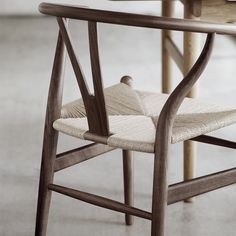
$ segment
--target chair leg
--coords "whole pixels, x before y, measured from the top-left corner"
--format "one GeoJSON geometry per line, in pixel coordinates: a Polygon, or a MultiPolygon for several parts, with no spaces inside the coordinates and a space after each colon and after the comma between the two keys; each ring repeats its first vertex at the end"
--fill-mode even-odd
{"type": "MultiPolygon", "coordinates": [[[[154,181],[155,185],[154,186],[153,198],[152,215],[152,223],[151,236],[164,236],[165,234],[164,230],[165,226],[165,215],[167,204],[167,191],[166,176],[161,177],[159,174],[154,174],[158,176],[158,180],[154,181]]],[[[160,168],[160,172],[164,173],[163,172],[160,168]]]]}
{"type": "MultiPolygon", "coordinates": [[[[184,35],[184,75],[186,75],[192,67],[199,55],[201,50],[200,51],[201,45],[201,34],[194,33],[190,32],[185,32],[184,35]]],[[[184,144],[184,179],[185,181],[193,179],[195,176],[196,167],[197,149],[197,144],[191,141],[185,141],[184,144]]],[[[193,4],[189,1],[184,1],[184,18],[187,19],[200,20],[200,17],[194,16],[192,13],[194,9],[190,9],[196,5],[198,5],[196,0],[196,4],[193,4]]],[[[197,97],[198,89],[198,87],[196,83],[194,87],[193,87],[188,95],[188,97],[195,98],[197,97]]],[[[185,200],[185,202],[189,202],[189,203],[193,202],[194,198],[190,198],[185,200]]]]}
{"type": "MultiPolygon", "coordinates": [[[[124,183],[124,196],[125,204],[132,206],[133,204],[133,158],[132,151],[124,150],[123,151],[123,165],[124,183]]],[[[128,214],[125,215],[126,225],[132,225],[133,223],[133,216],[128,214]]]]}
{"type": "Polygon", "coordinates": [[[65,62],[65,47],[62,38],[61,34],[59,32],[58,38],[54,61],[49,91],[48,98],[46,117],[45,122],[44,134],[43,147],[41,167],[39,188],[38,195],[38,203],[37,210],[36,223],[35,236],[45,236],[46,234],[51,196],[51,192],[48,188],[49,184],[53,183],[54,171],[54,165],[56,157],[57,146],[58,138],[58,132],[53,129],[53,123],[56,119],[60,118],[61,110],[62,99],[64,79],[63,75],[65,62]]]}
{"type": "MultiPolygon", "coordinates": [[[[158,174],[153,174],[159,177],[155,177],[153,178],[158,178],[155,182],[154,180],[155,185],[154,186],[153,198],[152,217],[152,223],[151,236],[163,236],[165,235],[164,231],[165,225],[165,215],[167,204],[167,190],[166,177],[164,176],[162,177],[158,174]],[[159,185],[158,183],[159,181],[159,185]]],[[[161,170],[161,169],[158,170],[163,173],[161,170]]]]}
{"type": "Polygon", "coordinates": [[[162,135],[160,131],[159,133],[159,137],[156,139],[158,140],[157,145],[158,147],[155,154],[154,165],[154,176],[153,185],[152,208],[152,223],[151,236],[163,236],[165,235],[164,231],[165,225],[165,215],[167,206],[168,194],[167,172],[168,164],[168,152],[169,146],[168,137],[165,137],[165,131],[163,131],[164,134],[162,138],[162,135]]]}
{"type": "MultiPolygon", "coordinates": [[[[172,36],[172,32],[169,30],[162,30],[162,92],[165,93],[169,93],[171,92],[172,76],[172,64],[171,57],[168,52],[166,48],[166,40],[170,38],[172,36]]],[[[167,17],[173,17],[175,5],[175,1],[169,0],[164,0],[166,1],[162,1],[162,16],[167,17]]]]}
{"type": "Polygon", "coordinates": [[[54,164],[56,156],[56,149],[57,145],[58,135],[56,131],[53,131],[53,135],[47,135],[47,131],[44,140],[42,159],[40,175],[40,178],[38,194],[38,203],[37,210],[36,223],[35,236],[46,236],[46,231],[48,222],[49,210],[51,199],[51,190],[48,189],[48,185],[53,182],[54,172],[54,164]]]}

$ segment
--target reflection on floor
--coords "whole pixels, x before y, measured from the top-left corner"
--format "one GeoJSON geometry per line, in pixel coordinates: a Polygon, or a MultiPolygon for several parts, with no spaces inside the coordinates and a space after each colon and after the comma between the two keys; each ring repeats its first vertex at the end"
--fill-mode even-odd
{"type": "MultiPolygon", "coordinates": [[[[0,236],[32,236],[34,230],[37,190],[40,162],[43,127],[47,93],[57,33],[57,26],[54,19],[46,18],[1,18],[0,23],[0,122],[0,236]]],[[[118,82],[120,77],[126,74],[133,76],[136,87],[146,90],[160,91],[160,32],[156,30],[133,29],[126,27],[100,25],[100,34],[101,57],[104,81],[106,86],[118,82]]],[[[48,230],[48,236],[59,235],[77,236],[106,235],[118,236],[150,235],[150,225],[148,221],[136,218],[133,227],[124,226],[124,215],[88,205],[53,193],[53,197],[48,230]]],[[[184,236],[204,236],[208,235],[221,236],[235,236],[235,227],[236,207],[234,199],[236,198],[236,187],[232,186],[197,198],[193,204],[178,203],[169,207],[168,212],[167,235],[184,236]]],[[[122,201],[122,169],[121,152],[117,150],[56,174],[55,182],[67,186],[80,189],[122,201]]],[[[232,39],[220,35],[216,42],[214,53],[210,64],[199,85],[201,98],[213,101],[235,105],[236,98],[235,65],[236,56],[235,43],[232,39]]],[[[135,153],[135,206],[150,210],[151,204],[152,174],[153,157],[147,154],[135,153]]],[[[199,145],[199,152],[197,174],[201,175],[235,166],[236,165],[235,152],[225,149],[199,145]]],[[[81,38],[76,41],[79,56],[89,81],[91,81],[91,74],[89,65],[86,24],[82,23],[76,24],[72,23],[75,38],[81,38]]],[[[170,183],[182,180],[182,144],[172,146],[170,162],[170,183]]],[[[73,74],[69,65],[66,76],[65,101],[69,101],[79,96],[73,74]]],[[[59,151],[66,150],[84,143],[80,141],[62,135],[59,151]]],[[[233,126],[215,133],[227,138],[236,138],[236,127],[233,126]]],[[[174,66],[174,86],[182,76],[174,66]]],[[[177,34],[176,38],[181,43],[181,34],[177,34]]]]}

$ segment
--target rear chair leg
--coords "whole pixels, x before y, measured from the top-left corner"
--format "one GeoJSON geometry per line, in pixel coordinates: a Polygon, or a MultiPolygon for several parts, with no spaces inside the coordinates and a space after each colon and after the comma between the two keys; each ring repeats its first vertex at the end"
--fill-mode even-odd
{"type": "MultiPolygon", "coordinates": [[[[123,150],[123,165],[124,183],[124,196],[125,204],[132,206],[133,206],[133,156],[132,151],[127,150],[123,150]]],[[[125,215],[126,225],[132,225],[133,223],[133,216],[128,214],[125,215]]]]}
{"type": "MultiPolygon", "coordinates": [[[[124,182],[124,194],[125,204],[132,206],[133,206],[133,160],[132,151],[127,150],[123,150],[123,162],[124,182]]],[[[132,87],[132,83],[133,81],[131,77],[129,76],[123,76],[120,81],[120,82],[132,87]]],[[[133,223],[133,216],[128,214],[125,215],[126,224],[128,225],[132,225],[133,223]]]]}

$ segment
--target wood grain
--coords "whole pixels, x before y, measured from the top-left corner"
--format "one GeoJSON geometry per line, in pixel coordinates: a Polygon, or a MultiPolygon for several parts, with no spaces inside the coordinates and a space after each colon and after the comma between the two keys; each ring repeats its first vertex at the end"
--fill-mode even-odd
{"type": "Polygon", "coordinates": [[[93,144],[86,145],[79,148],[75,149],[65,152],[58,154],[56,160],[55,159],[54,171],[56,172],[61,170],[75,165],[88,160],[92,158],[96,157],[107,152],[114,150],[115,148],[105,145],[97,143],[93,143],[93,144]]]}
{"type": "Polygon", "coordinates": [[[169,30],[184,31],[196,32],[205,33],[215,33],[232,35],[236,35],[236,26],[229,24],[220,24],[209,22],[196,21],[192,20],[175,18],[161,17],[146,15],[119,12],[90,9],[69,5],[65,5],[46,3],[41,3],[39,7],[40,12],[44,14],[60,17],[70,18],[74,19],[107,23],[124,25],[141,27],[163,29],[169,30]]]}
{"type": "Polygon", "coordinates": [[[139,217],[146,219],[151,220],[151,213],[132,207],[119,202],[102,197],[93,194],[87,193],[81,191],[68,188],[61,186],[60,186],[53,184],[49,184],[49,189],[54,191],[79,200],[95,205],[101,207],[115,211],[121,212],[122,213],[126,213],[139,217]]]}
{"type": "Polygon", "coordinates": [[[185,199],[212,191],[217,189],[231,185],[236,183],[236,168],[231,168],[233,169],[223,171],[194,179],[180,183],[175,184],[170,186],[169,188],[168,195],[168,204],[172,204],[185,199]]]}
{"type": "Polygon", "coordinates": [[[236,22],[236,13],[235,15],[236,9],[236,2],[231,2],[224,0],[202,0],[201,17],[201,19],[209,21],[221,23],[225,23],[236,22]]]}
{"type": "MultiPolygon", "coordinates": [[[[180,51],[179,49],[174,42],[170,37],[166,37],[165,40],[165,47],[171,57],[175,62],[179,69],[183,74],[184,71],[184,60],[183,55],[180,51]]],[[[165,68],[166,70],[170,70],[170,68],[165,68]]],[[[170,85],[170,82],[169,83],[170,85]]],[[[163,91],[164,93],[164,90],[163,91]]]]}
{"type": "MultiPolygon", "coordinates": [[[[171,39],[172,35],[172,32],[169,30],[163,29],[162,32],[162,73],[162,92],[165,93],[170,93],[171,91],[172,68],[172,62],[170,53],[168,50],[168,45],[167,39],[171,39]]],[[[174,13],[174,11],[175,1],[169,0],[167,0],[162,2],[162,16],[167,17],[173,17],[174,13]]]]}
{"type": "MultiPolygon", "coordinates": [[[[184,52],[184,62],[183,75],[187,75],[189,71],[192,67],[197,59],[200,53],[201,39],[202,34],[199,34],[191,32],[185,32],[184,35],[184,46],[183,44],[184,52]]],[[[183,176],[184,180],[186,180],[193,179],[195,176],[196,168],[197,148],[197,144],[192,141],[185,141],[183,147],[184,151],[184,171],[183,176]]],[[[197,4],[193,4],[192,1],[184,0],[184,18],[189,19],[200,20],[200,18],[195,16],[192,12],[193,12],[193,8],[197,4]]],[[[197,82],[192,88],[188,95],[188,97],[193,98],[197,98],[198,92],[198,87],[197,82]]],[[[187,199],[184,201],[188,202],[192,202],[194,200],[192,199],[187,199]]]]}
{"type": "Polygon", "coordinates": [[[53,183],[54,171],[54,166],[56,155],[57,144],[58,136],[58,132],[53,127],[53,123],[56,119],[60,118],[61,111],[62,97],[64,81],[64,76],[63,76],[65,56],[65,49],[61,34],[59,32],[52,73],[50,85],[48,98],[46,115],[45,122],[44,135],[42,157],[40,176],[39,190],[38,195],[38,201],[36,223],[35,236],[45,236],[46,234],[51,196],[51,192],[48,188],[48,184],[53,183]]]}
{"type": "MultiPolygon", "coordinates": [[[[133,206],[134,202],[134,197],[133,193],[134,189],[133,182],[133,156],[132,151],[127,150],[123,150],[123,166],[124,184],[124,201],[126,205],[133,206]]],[[[126,214],[125,217],[127,226],[128,225],[132,225],[133,223],[133,219],[132,215],[126,214]]]]}
{"type": "Polygon", "coordinates": [[[93,106],[94,111],[90,118],[88,114],[88,119],[90,119],[90,132],[93,133],[103,136],[108,136],[109,134],[109,126],[108,117],[106,109],[104,94],[103,89],[103,84],[101,72],[99,55],[98,42],[97,28],[97,24],[98,23],[89,21],[88,24],[89,39],[90,53],[92,72],[93,82],[95,95],[94,96],[95,103],[94,101],[93,106]]]}
{"type": "Polygon", "coordinates": [[[233,149],[236,149],[236,142],[231,141],[227,140],[214,137],[205,135],[203,135],[196,137],[191,139],[191,140],[207,144],[209,144],[217,146],[225,147],[233,149]]]}
{"type": "Polygon", "coordinates": [[[109,127],[107,113],[105,105],[105,100],[104,98],[102,81],[100,67],[98,51],[97,38],[97,34],[96,23],[92,22],[89,22],[89,38],[90,46],[91,62],[95,95],[91,94],[89,90],[83,73],[78,59],[75,53],[75,49],[72,38],[67,27],[64,19],[58,17],[57,18],[61,33],[67,49],[70,59],[79,87],[85,107],[88,123],[90,133],[101,136],[109,136],[109,127]]]}
{"type": "Polygon", "coordinates": [[[173,124],[178,110],[184,99],[189,92],[197,81],[204,70],[209,60],[212,50],[214,39],[214,34],[208,34],[204,47],[198,59],[194,65],[189,72],[170,95],[163,108],[160,114],[157,126],[156,135],[155,148],[154,171],[153,191],[152,204],[152,212],[153,216],[152,223],[152,229],[151,236],[164,236],[165,222],[165,215],[168,199],[168,184],[167,177],[169,146],[171,142],[171,136],[173,124]]]}

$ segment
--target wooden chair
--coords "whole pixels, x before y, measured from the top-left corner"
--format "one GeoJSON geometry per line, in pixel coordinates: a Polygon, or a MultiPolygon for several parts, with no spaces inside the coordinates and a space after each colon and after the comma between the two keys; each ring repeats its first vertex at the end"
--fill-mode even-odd
{"type": "Polygon", "coordinates": [[[205,135],[209,132],[236,123],[236,109],[207,104],[194,99],[185,98],[204,70],[211,54],[215,34],[221,34],[236,35],[236,27],[228,24],[219,24],[179,19],[106,11],[84,8],[68,5],[62,5],[42,3],[39,8],[42,13],[56,17],[59,25],[59,33],[49,92],[45,126],[37,212],[35,236],[45,236],[47,226],[51,194],[54,191],[88,203],[126,214],[126,225],[132,224],[132,215],[150,220],[152,224],[151,236],[164,236],[165,214],[167,205],[229,185],[236,182],[236,172],[235,168],[168,186],[168,152],[170,144],[190,140],[236,149],[236,143],[205,135]],[[205,45],[198,59],[192,68],[170,95],[144,92],[134,90],[131,85],[132,79],[127,76],[123,77],[120,83],[104,89],[102,83],[102,79],[100,67],[97,34],[97,26],[98,22],[114,24],[181,31],[199,32],[207,35],[205,45]],[[63,169],[87,160],[103,153],[113,150],[115,148],[123,149],[125,204],[92,194],[60,186],[53,183],[54,173],[63,169]],[[152,202],[152,213],[133,207],[132,175],[132,150],[136,151],[153,153],[155,157],[152,202]],[[94,94],[90,93],[76,54],[68,27],[66,19],[72,19],[88,21],[89,40],[94,90],[94,94]],[[82,98],[62,107],[63,75],[63,67],[65,55],[66,48],[76,76],[82,98]],[[80,148],[57,154],[57,141],[59,132],[82,139],[93,141],[94,143],[80,148]]]}

